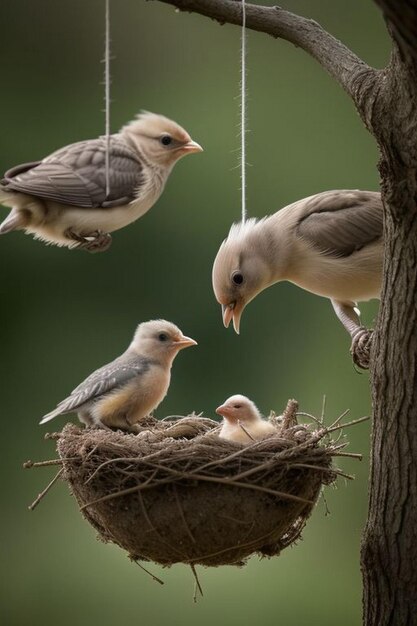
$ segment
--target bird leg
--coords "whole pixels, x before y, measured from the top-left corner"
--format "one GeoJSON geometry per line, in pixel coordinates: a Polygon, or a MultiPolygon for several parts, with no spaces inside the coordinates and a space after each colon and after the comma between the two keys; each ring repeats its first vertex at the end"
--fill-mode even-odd
{"type": "Polygon", "coordinates": [[[332,299],[331,301],[335,312],[341,322],[352,338],[350,352],[355,365],[363,369],[369,369],[370,353],[372,343],[373,329],[368,329],[361,325],[359,315],[356,311],[354,302],[342,302],[332,299]]]}
{"type": "Polygon", "coordinates": [[[67,229],[64,234],[67,238],[77,242],[76,248],[86,250],[92,253],[106,251],[110,246],[112,242],[112,238],[109,233],[105,233],[99,230],[93,232],[86,235],[81,235],[76,233],[70,229],[67,229]]]}

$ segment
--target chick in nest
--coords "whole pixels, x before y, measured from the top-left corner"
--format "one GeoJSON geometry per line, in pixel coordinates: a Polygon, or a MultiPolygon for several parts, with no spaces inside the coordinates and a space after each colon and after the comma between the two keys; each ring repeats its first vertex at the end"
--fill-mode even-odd
{"type": "Polygon", "coordinates": [[[230,397],[220,406],[216,409],[216,413],[224,418],[219,437],[235,442],[247,444],[253,441],[260,440],[277,433],[277,429],[269,422],[263,419],[256,405],[250,399],[243,395],[238,394],[230,397]]]}

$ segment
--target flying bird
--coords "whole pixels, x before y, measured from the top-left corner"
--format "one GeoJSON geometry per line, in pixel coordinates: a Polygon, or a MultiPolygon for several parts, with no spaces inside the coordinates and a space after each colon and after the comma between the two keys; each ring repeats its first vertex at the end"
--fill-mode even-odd
{"type": "Polygon", "coordinates": [[[100,428],[114,428],[127,429],[144,418],[159,405],[166,395],[170,384],[171,368],[174,359],[180,350],[187,347],[197,345],[196,341],[183,335],[179,328],[172,323],[164,320],[154,320],[139,324],[132,341],[127,350],[112,362],[95,371],[71,392],[69,396],[58,404],[54,410],[43,417],[40,423],[43,424],[60,415],[76,412],[80,421],[88,426],[100,428]]]}
{"type": "Polygon", "coordinates": [[[182,127],[165,116],[144,112],[110,137],[108,181],[106,175],[106,154],[107,144],[105,136],[72,144],[58,150],[42,160],[16,166],[6,172],[0,183],[0,203],[13,209],[0,226],[0,235],[16,230],[22,230],[50,244],[72,248],[82,248],[91,252],[105,251],[112,243],[111,233],[133,222],[149,210],[159,198],[169,175],[176,162],[185,155],[203,151],[182,127]]]}
{"type": "Polygon", "coordinates": [[[232,441],[245,444],[262,439],[277,433],[277,429],[269,422],[263,419],[259,411],[254,403],[250,399],[243,395],[238,394],[230,397],[220,406],[216,409],[216,413],[224,417],[223,424],[218,437],[232,441]]]}
{"type": "MultiPolygon", "coordinates": [[[[355,190],[334,190],[317,194],[294,203],[263,219],[249,219],[245,222],[232,225],[229,235],[221,245],[214,262],[212,278],[215,297],[222,307],[223,322],[227,328],[232,320],[235,331],[239,333],[242,313],[247,304],[266,288],[281,281],[288,281],[310,292],[330,299],[337,316],[351,336],[354,344],[370,334],[361,326],[357,303],[379,297],[381,286],[383,251],[383,207],[380,193],[355,190]]],[[[367,367],[368,362],[359,363],[363,367],[367,367]]]]}

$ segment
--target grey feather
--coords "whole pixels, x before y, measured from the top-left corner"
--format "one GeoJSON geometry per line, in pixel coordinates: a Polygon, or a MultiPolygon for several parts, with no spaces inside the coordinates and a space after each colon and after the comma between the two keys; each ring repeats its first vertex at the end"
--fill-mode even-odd
{"type": "Polygon", "coordinates": [[[116,359],[112,362],[98,369],[89,376],[79,385],[75,388],[67,398],[60,402],[54,410],[43,417],[40,424],[44,423],[57,416],[75,411],[87,403],[96,400],[109,393],[121,388],[127,383],[141,376],[148,371],[153,361],[149,359],[135,355],[130,356],[125,354],[116,359]]]}
{"type": "Polygon", "coordinates": [[[368,245],[381,239],[383,232],[383,210],[381,196],[376,192],[343,190],[326,192],[317,195],[308,200],[304,208],[303,214],[296,227],[296,234],[326,255],[337,257],[346,257],[368,245]]]}
{"type": "Polygon", "coordinates": [[[106,197],[106,186],[105,165],[106,145],[105,138],[84,141],[69,145],[53,153],[42,161],[20,165],[7,171],[1,183],[3,191],[17,191],[63,204],[86,208],[109,208],[126,204],[136,198],[138,189],[144,182],[143,168],[139,155],[120,137],[112,136],[110,146],[110,195],[106,197]]]}

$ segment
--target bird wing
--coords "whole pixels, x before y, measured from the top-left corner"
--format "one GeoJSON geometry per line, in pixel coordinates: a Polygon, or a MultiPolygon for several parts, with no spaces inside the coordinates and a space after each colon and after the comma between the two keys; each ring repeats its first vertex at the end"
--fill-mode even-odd
{"type": "Polygon", "coordinates": [[[112,136],[110,143],[110,166],[109,171],[110,193],[106,196],[106,139],[102,137],[98,139],[79,142],[62,148],[39,162],[24,164],[7,171],[1,183],[4,190],[17,191],[64,204],[85,208],[108,208],[125,204],[135,199],[137,190],[144,181],[143,168],[140,159],[135,153],[123,140],[112,136]]]}
{"type": "Polygon", "coordinates": [[[83,405],[97,398],[124,386],[128,382],[136,377],[143,375],[150,367],[151,361],[142,357],[135,357],[128,359],[122,356],[110,363],[100,368],[94,372],[75,388],[67,398],[60,402],[54,410],[43,417],[40,423],[44,423],[52,419],[58,415],[69,413],[75,411],[83,405]]]}
{"type": "Polygon", "coordinates": [[[383,231],[383,217],[382,202],[380,193],[374,192],[343,190],[338,190],[315,195],[307,200],[301,216],[296,225],[296,234],[309,243],[323,254],[336,257],[346,257],[381,238],[383,231]]]}

